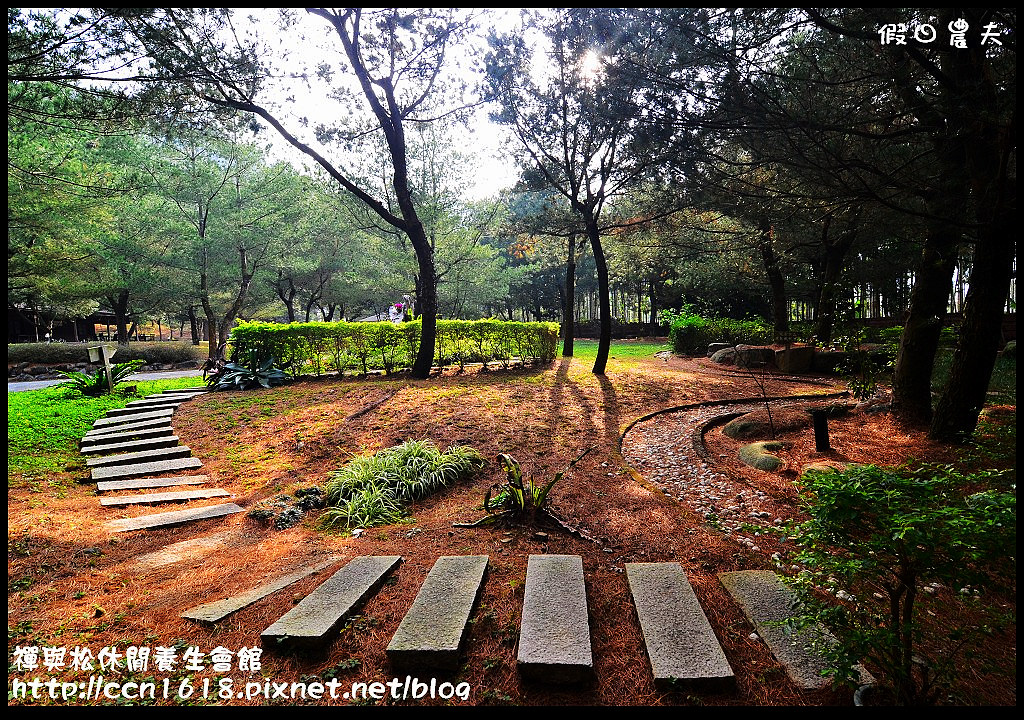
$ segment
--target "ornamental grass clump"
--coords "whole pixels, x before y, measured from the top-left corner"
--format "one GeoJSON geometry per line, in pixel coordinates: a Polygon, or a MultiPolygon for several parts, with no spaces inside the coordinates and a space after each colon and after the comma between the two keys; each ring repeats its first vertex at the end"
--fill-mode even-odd
{"type": "Polygon", "coordinates": [[[404,520],[408,503],[425,497],[452,483],[469,477],[484,465],[483,457],[473,447],[453,446],[442,452],[429,440],[412,440],[372,455],[357,458],[329,477],[326,486],[328,508],[320,519],[324,527],[350,529],[392,524],[404,520]]]}

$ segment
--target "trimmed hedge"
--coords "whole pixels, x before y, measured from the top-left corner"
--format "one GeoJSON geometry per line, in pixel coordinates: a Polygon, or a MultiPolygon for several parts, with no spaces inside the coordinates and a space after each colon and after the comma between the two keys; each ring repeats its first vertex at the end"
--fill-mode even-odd
{"type": "MultiPolygon", "coordinates": [[[[383,370],[388,374],[411,367],[415,359],[420,339],[421,323],[416,321],[397,324],[389,322],[319,322],[286,324],[243,322],[233,329],[229,339],[232,361],[252,368],[270,358],[297,377],[302,374],[321,375],[328,372],[383,370]]],[[[516,357],[524,362],[545,363],[553,361],[556,353],[559,328],[557,323],[525,323],[490,320],[469,321],[438,320],[434,363],[440,366],[463,366],[467,363],[498,361],[506,369],[516,357]]]]}
{"type": "MultiPolygon", "coordinates": [[[[111,343],[96,342],[76,343],[53,342],[55,343],[24,343],[8,345],[8,363],[61,364],[89,363],[87,348],[111,343]]],[[[202,360],[199,348],[186,341],[162,341],[160,342],[133,342],[126,346],[118,346],[114,361],[120,363],[136,360],[143,360],[147,365],[198,362],[202,360]]]]}
{"type": "Polygon", "coordinates": [[[707,318],[685,311],[671,318],[669,337],[674,353],[681,355],[705,355],[709,344],[719,342],[734,344],[762,345],[772,343],[773,333],[771,325],[762,320],[737,320],[726,318],[707,318]]]}

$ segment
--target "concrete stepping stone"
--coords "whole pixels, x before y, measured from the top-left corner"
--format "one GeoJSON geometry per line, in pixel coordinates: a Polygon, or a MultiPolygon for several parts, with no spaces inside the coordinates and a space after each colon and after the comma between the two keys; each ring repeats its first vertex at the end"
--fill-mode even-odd
{"type": "Polygon", "coordinates": [[[211,625],[281,589],[311,575],[315,574],[337,562],[340,558],[332,558],[318,564],[280,577],[270,582],[235,596],[226,599],[197,606],[182,613],[181,617],[198,622],[211,625]]]}
{"type": "Polygon", "coordinates": [[[130,408],[149,407],[176,406],[188,401],[192,396],[170,395],[157,395],[141,399],[128,402],[125,407],[130,408]]]}
{"type": "Polygon", "coordinates": [[[99,503],[103,506],[120,506],[138,504],[154,504],[168,502],[185,501],[195,499],[206,499],[214,497],[228,497],[231,493],[219,488],[209,488],[211,489],[188,490],[102,498],[99,503]]]}
{"type": "Polygon", "coordinates": [[[122,465],[129,465],[146,462],[166,460],[191,456],[191,449],[187,446],[180,446],[139,451],[92,458],[87,459],[86,463],[87,467],[95,468],[122,465]]]}
{"type": "Polygon", "coordinates": [[[355,610],[377,591],[387,577],[401,562],[401,556],[361,556],[352,560],[260,634],[263,647],[275,649],[310,649],[324,646],[333,640],[338,629],[355,610]]]}
{"type": "Polygon", "coordinates": [[[108,410],[105,414],[105,418],[115,418],[125,416],[137,415],[148,412],[154,412],[164,410],[172,412],[183,402],[179,400],[173,400],[162,403],[150,403],[146,401],[135,401],[144,403],[146,404],[128,406],[108,410]]]}
{"type": "Polygon", "coordinates": [[[107,523],[107,528],[113,532],[120,532],[163,527],[212,518],[243,512],[243,508],[233,503],[229,503],[199,508],[167,512],[137,517],[114,520],[107,523]]]}
{"type": "Polygon", "coordinates": [[[174,435],[174,430],[169,421],[151,421],[152,426],[142,427],[132,430],[132,426],[117,426],[105,430],[87,433],[83,438],[80,444],[84,447],[94,445],[124,442],[135,439],[145,439],[163,437],[174,435]]]}
{"type": "Polygon", "coordinates": [[[557,555],[530,555],[528,559],[517,663],[521,676],[553,682],[578,682],[590,676],[594,670],[582,560],[579,556],[557,555]]]}
{"type": "Polygon", "coordinates": [[[625,571],[656,684],[663,685],[685,683],[688,687],[708,691],[731,690],[735,685],[735,676],[722,648],[680,564],[676,563],[625,563],[625,571]]]}
{"type": "Polygon", "coordinates": [[[117,439],[107,444],[89,443],[82,447],[81,454],[86,455],[96,455],[106,453],[122,453],[128,451],[138,451],[170,448],[178,445],[179,437],[175,435],[166,435],[157,437],[125,440],[117,439]]]}
{"type": "Polygon", "coordinates": [[[118,465],[93,468],[90,476],[94,482],[144,475],[155,475],[161,473],[195,469],[201,467],[202,463],[198,458],[188,457],[140,463],[129,465],[118,465]]]}
{"type": "MultiPolygon", "coordinates": [[[[740,606],[745,615],[794,683],[801,689],[812,690],[827,687],[832,680],[821,673],[828,667],[825,660],[812,646],[814,639],[821,638],[826,642],[834,642],[834,638],[823,627],[807,628],[796,634],[784,623],[791,617],[795,599],[793,592],[783,584],[778,575],[771,571],[737,571],[718,574],[719,579],[740,606]]],[[[873,681],[865,670],[861,669],[862,683],[873,681]]]]}
{"type": "Polygon", "coordinates": [[[226,543],[235,534],[230,530],[224,530],[219,532],[173,543],[158,550],[135,558],[135,563],[144,569],[154,569],[185,560],[198,559],[213,552],[226,543]]]}
{"type": "Polygon", "coordinates": [[[173,414],[174,408],[161,408],[156,410],[140,412],[135,410],[132,414],[126,414],[112,415],[112,411],[108,411],[107,416],[96,420],[93,424],[93,429],[122,425],[135,424],[140,422],[161,419],[167,422],[173,414]]]}
{"type": "Polygon", "coordinates": [[[489,558],[485,555],[470,556],[441,556],[434,564],[413,602],[387,647],[386,653],[392,664],[398,666],[421,666],[451,671],[458,667],[460,650],[467,631],[469,618],[481,591],[489,558]]]}
{"type": "Polygon", "coordinates": [[[158,397],[172,395],[185,395],[191,397],[205,394],[209,392],[207,389],[199,387],[194,387],[190,388],[168,389],[162,391],[161,393],[149,396],[150,397],[158,397]]]}
{"type": "Polygon", "coordinates": [[[117,480],[97,482],[97,491],[102,492],[171,487],[181,485],[198,485],[205,484],[208,480],[208,475],[196,475],[194,476],[182,476],[166,478],[147,478],[128,480],[117,480]]]}

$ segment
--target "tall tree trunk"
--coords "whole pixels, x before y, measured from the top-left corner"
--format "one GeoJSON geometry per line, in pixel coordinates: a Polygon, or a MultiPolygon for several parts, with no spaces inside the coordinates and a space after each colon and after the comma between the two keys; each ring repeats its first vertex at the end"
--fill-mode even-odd
{"type": "Polygon", "coordinates": [[[191,341],[192,345],[197,346],[199,345],[201,341],[199,324],[194,305],[190,305],[188,309],[188,315],[190,326],[191,341]]]}
{"type": "Polygon", "coordinates": [[[129,331],[128,327],[129,317],[129,291],[126,289],[120,289],[116,295],[108,296],[107,301],[110,305],[112,310],[115,315],[117,331],[117,344],[122,345],[127,344],[129,340],[129,331]]]}
{"type": "Polygon", "coordinates": [[[596,219],[588,218],[586,222],[586,228],[594,256],[598,279],[598,288],[600,311],[600,330],[598,351],[592,371],[595,375],[604,375],[610,351],[611,333],[611,311],[609,278],[606,260],[601,242],[599,229],[596,219]]]}
{"type": "Polygon", "coordinates": [[[563,321],[562,325],[563,337],[562,357],[572,357],[574,353],[575,323],[574,319],[575,297],[576,251],[576,245],[577,239],[575,235],[570,235],[568,239],[568,247],[563,299],[563,321]]]}
{"type": "Polygon", "coordinates": [[[835,320],[837,287],[839,278],[845,263],[845,259],[856,237],[856,227],[850,227],[839,233],[835,240],[829,240],[827,236],[829,222],[823,232],[823,269],[818,297],[815,335],[819,343],[826,345],[830,342],[835,320]]]}
{"type": "Polygon", "coordinates": [[[761,219],[759,223],[757,244],[769,283],[771,296],[772,318],[775,332],[787,332],[789,328],[788,305],[785,290],[785,280],[780,267],[779,259],[775,252],[773,245],[773,227],[767,219],[761,219]]]}

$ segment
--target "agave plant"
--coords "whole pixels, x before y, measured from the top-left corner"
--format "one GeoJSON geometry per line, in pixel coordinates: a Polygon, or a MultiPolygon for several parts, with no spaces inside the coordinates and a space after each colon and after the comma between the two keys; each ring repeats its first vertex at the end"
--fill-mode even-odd
{"type": "Polygon", "coordinates": [[[141,367],[145,363],[141,358],[124,363],[113,365],[111,369],[111,384],[107,382],[106,368],[100,368],[93,373],[69,372],[57,371],[69,379],[71,387],[79,390],[83,395],[95,397],[109,392],[111,387],[118,384],[141,367]]]}
{"type": "Polygon", "coordinates": [[[545,484],[534,483],[532,477],[524,482],[520,465],[511,455],[503,454],[498,455],[499,462],[506,473],[505,483],[494,485],[485,493],[483,508],[488,514],[476,522],[458,526],[465,527],[476,527],[498,522],[519,521],[531,524],[537,520],[538,516],[544,515],[548,496],[552,488],[579,462],[597,446],[590,446],[545,484]]]}
{"type": "Polygon", "coordinates": [[[267,388],[282,385],[287,381],[287,377],[282,369],[275,367],[275,358],[269,358],[257,368],[251,368],[235,363],[229,363],[216,367],[206,378],[206,384],[216,390],[245,390],[260,387],[267,388]]]}
{"type": "Polygon", "coordinates": [[[463,446],[452,446],[442,453],[428,440],[417,441],[412,440],[369,456],[357,458],[328,478],[326,486],[328,509],[320,519],[325,527],[363,528],[397,522],[405,517],[405,506],[471,474],[483,466],[484,460],[475,449],[463,446]]]}

